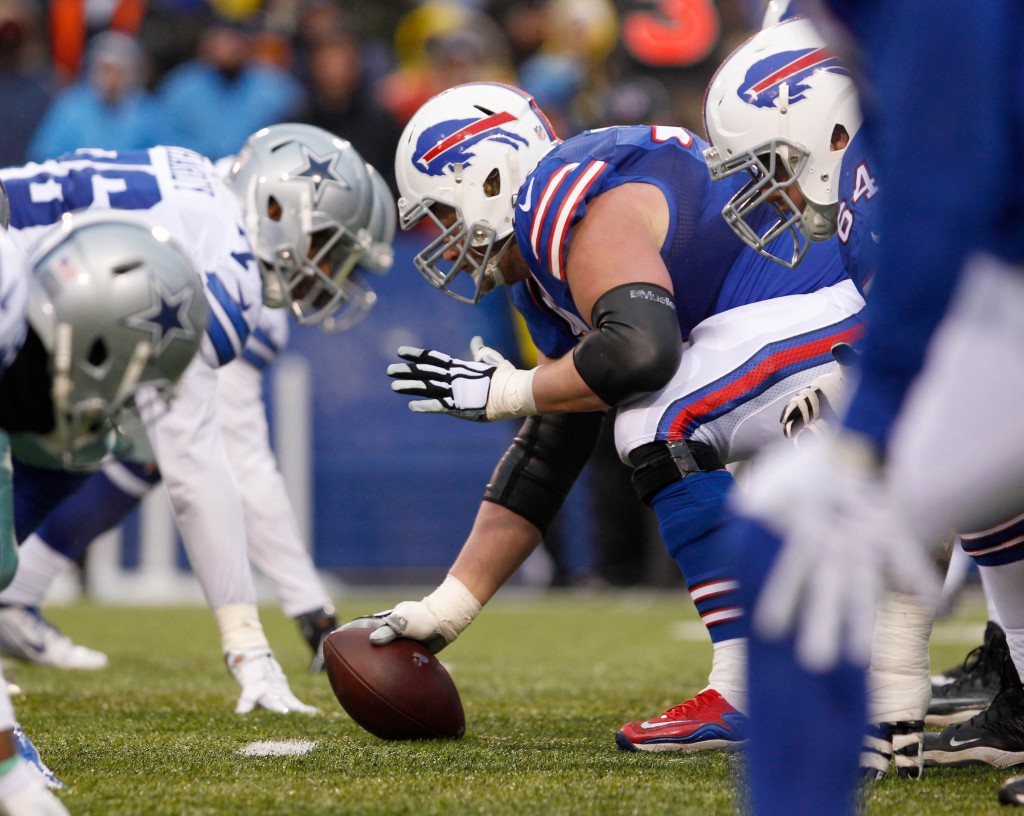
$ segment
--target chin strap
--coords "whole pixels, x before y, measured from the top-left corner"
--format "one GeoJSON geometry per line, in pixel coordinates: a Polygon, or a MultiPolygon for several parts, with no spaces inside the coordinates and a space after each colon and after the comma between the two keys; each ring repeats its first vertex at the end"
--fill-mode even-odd
{"type": "Polygon", "coordinates": [[[493,253],[484,271],[484,279],[489,278],[493,280],[496,287],[501,286],[505,284],[504,274],[499,267],[500,262],[502,261],[515,241],[514,231],[506,237],[505,242],[497,251],[493,253]]]}

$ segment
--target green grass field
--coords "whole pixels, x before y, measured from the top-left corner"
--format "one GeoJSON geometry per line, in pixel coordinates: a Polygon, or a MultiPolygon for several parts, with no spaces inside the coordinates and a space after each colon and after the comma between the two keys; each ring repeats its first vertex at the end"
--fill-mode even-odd
{"type": "MultiPolygon", "coordinates": [[[[320,717],[232,714],[238,688],[218,659],[218,640],[212,618],[204,608],[115,608],[84,604],[52,608],[50,618],[74,639],[109,652],[112,666],[100,672],[68,672],[7,662],[7,671],[26,691],[15,703],[19,718],[51,766],[70,787],[60,795],[73,814],[539,814],[731,814],[741,812],[733,778],[741,758],[714,752],[687,756],[624,753],[614,748],[613,733],[622,722],[653,715],[700,689],[706,676],[711,646],[696,639],[699,623],[683,593],[508,594],[495,600],[462,639],[441,655],[460,688],[467,715],[467,736],[458,742],[385,743],[360,730],[340,709],[324,676],[307,675],[307,648],[293,624],[272,607],[262,610],[266,630],[298,696],[322,709],[320,717]],[[238,752],[253,741],[313,741],[316,748],[299,757],[250,757],[238,752]]],[[[870,787],[865,808],[870,814],[981,814],[1001,812],[995,798],[1004,770],[931,770],[921,782],[887,780],[870,787]]],[[[981,639],[983,609],[969,602],[955,618],[938,626],[933,651],[934,666],[945,668],[981,639]]],[[[406,593],[349,596],[338,610],[346,618],[387,607],[406,593]]],[[[807,735],[808,750],[815,750],[814,734],[807,735]]]]}

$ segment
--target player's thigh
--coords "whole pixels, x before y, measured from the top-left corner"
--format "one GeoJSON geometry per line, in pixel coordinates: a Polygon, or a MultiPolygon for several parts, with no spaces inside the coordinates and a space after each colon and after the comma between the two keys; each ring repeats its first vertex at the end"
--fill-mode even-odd
{"type": "Polygon", "coordinates": [[[859,333],[858,313],[864,304],[852,283],[846,282],[814,293],[773,299],[732,309],[705,320],[694,329],[679,367],[669,384],[659,392],[619,410],[616,423],[616,444],[621,455],[644,443],[659,439],[691,439],[710,444],[726,463],[747,458],[768,442],[783,436],[779,419],[784,405],[793,394],[836,365],[830,351],[834,342],[848,342],[859,333]]]}
{"type": "Polygon", "coordinates": [[[893,433],[890,449],[890,469],[898,499],[918,534],[934,538],[949,528],[966,530],[983,529],[1024,509],[1024,424],[1020,420],[1020,407],[1024,402],[1024,366],[1020,365],[1024,341],[1024,272],[992,262],[976,261],[968,270],[949,313],[930,344],[925,366],[911,390],[893,433]]]}

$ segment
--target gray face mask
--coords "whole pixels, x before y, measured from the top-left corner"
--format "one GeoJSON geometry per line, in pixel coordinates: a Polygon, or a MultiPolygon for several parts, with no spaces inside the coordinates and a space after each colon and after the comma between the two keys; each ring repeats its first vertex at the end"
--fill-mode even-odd
{"type": "Polygon", "coordinates": [[[349,143],[317,127],[286,122],[266,128],[250,136],[225,180],[244,208],[246,223],[264,278],[264,303],[278,307],[287,306],[303,325],[319,324],[331,331],[353,324],[350,318],[339,313],[349,310],[364,311],[376,301],[362,271],[385,272],[391,265],[395,205],[388,188],[349,143]]]}

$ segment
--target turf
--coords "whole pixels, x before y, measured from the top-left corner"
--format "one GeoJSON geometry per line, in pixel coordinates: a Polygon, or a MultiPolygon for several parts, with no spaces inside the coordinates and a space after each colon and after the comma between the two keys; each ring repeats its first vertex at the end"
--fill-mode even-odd
{"type": "MultiPolygon", "coordinates": [[[[467,715],[468,733],[461,741],[388,743],[362,732],[339,708],[324,675],[307,675],[307,648],[293,624],[272,607],[263,610],[264,625],[297,695],[323,709],[320,717],[285,717],[259,712],[243,717],[232,714],[237,688],[218,658],[218,642],[211,615],[203,608],[123,608],[81,604],[49,610],[51,619],[76,640],[109,652],[112,666],[99,672],[68,672],[7,662],[7,671],[27,692],[14,702],[21,721],[51,766],[68,785],[61,798],[74,814],[312,814],[642,814],[730,814],[742,812],[734,780],[742,758],[717,752],[685,756],[622,753],[614,747],[614,731],[625,721],[653,715],[702,687],[711,647],[698,639],[698,622],[683,593],[509,594],[497,598],[466,635],[441,655],[461,690],[467,715]],[[242,756],[239,751],[255,741],[314,741],[312,751],[300,756],[242,756]]],[[[885,780],[866,793],[866,812],[873,814],[980,814],[1001,812],[994,797],[1006,770],[931,770],[920,783],[885,780]]],[[[935,667],[943,668],[961,658],[980,636],[982,611],[975,606],[939,627],[933,650],[935,667]]],[[[405,597],[392,591],[386,595],[362,594],[345,599],[338,612],[347,617],[374,611],[405,597]]]]}

